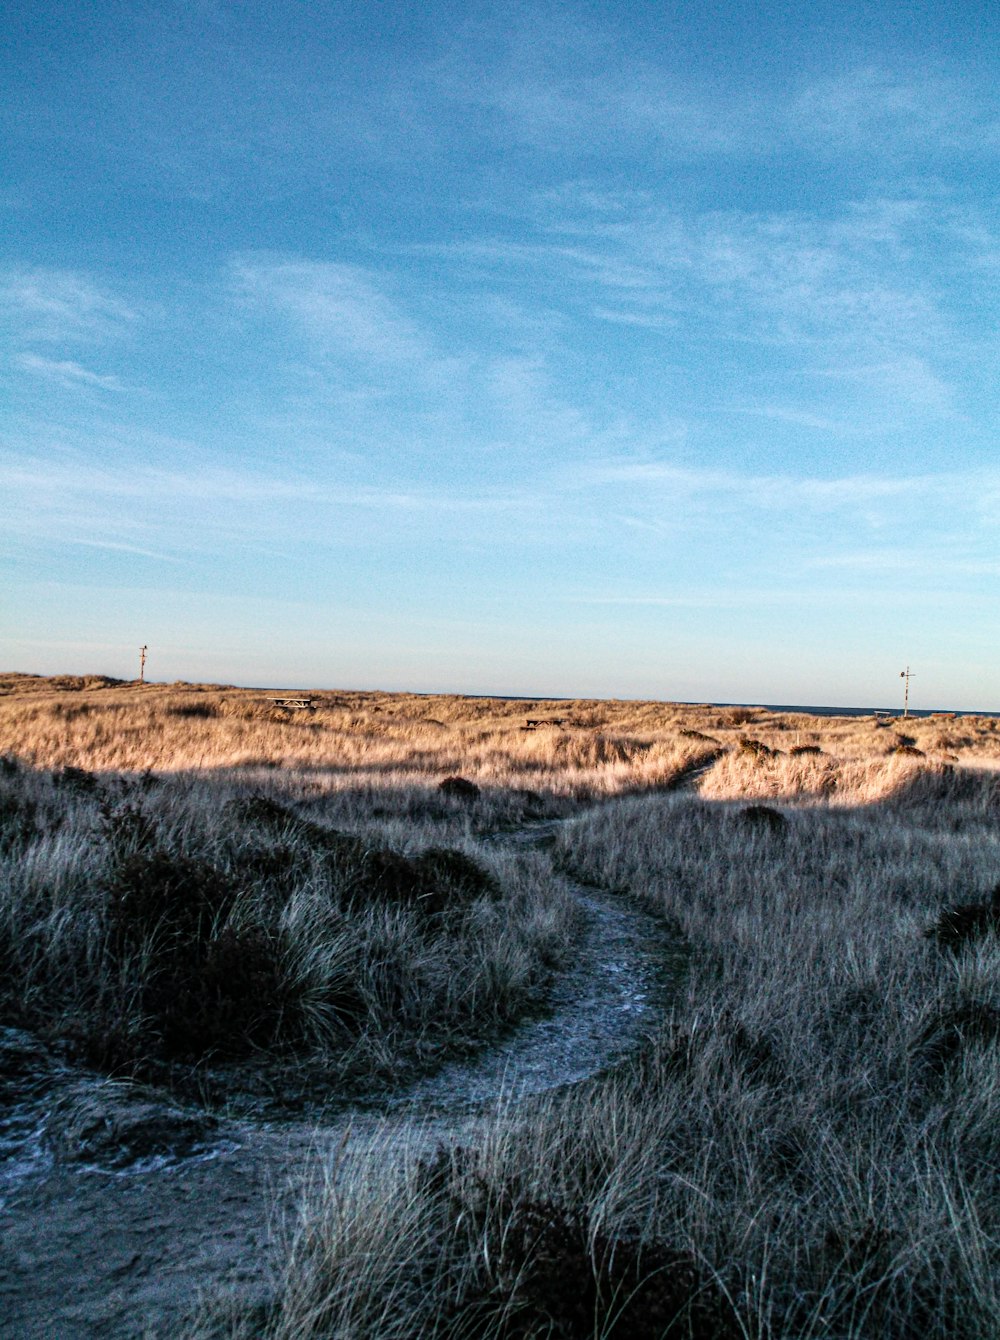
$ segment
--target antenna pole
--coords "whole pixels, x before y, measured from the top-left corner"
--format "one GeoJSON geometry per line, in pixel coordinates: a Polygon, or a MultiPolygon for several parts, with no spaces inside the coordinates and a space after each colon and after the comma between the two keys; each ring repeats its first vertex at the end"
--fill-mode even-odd
{"type": "Polygon", "coordinates": [[[140,650],[140,668],[139,683],[144,684],[144,671],[148,647],[144,644],[140,650]]]}
{"type": "Polygon", "coordinates": [[[900,672],[900,677],[904,679],[904,702],[903,717],[908,717],[908,701],[909,683],[911,676],[911,672],[908,665],[903,672],[900,672]]]}

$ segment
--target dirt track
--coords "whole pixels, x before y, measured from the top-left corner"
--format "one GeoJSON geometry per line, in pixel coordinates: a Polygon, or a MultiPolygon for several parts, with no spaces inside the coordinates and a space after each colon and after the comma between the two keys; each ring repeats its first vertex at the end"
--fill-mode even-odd
{"type": "Polygon", "coordinates": [[[247,1301],[266,1301],[280,1247],[280,1223],[319,1155],[341,1144],[349,1127],[351,1157],[414,1139],[431,1151],[438,1142],[468,1135],[485,1108],[504,1095],[514,1098],[570,1085],[605,1069],[638,1043],[662,1005],[681,954],[657,922],[620,899],[576,888],[586,914],[586,930],[574,962],[553,989],[550,1013],[521,1025],[502,1045],[445,1068],[408,1088],[310,1124],[211,1123],[200,1129],[197,1116],[91,1077],[45,1066],[24,1034],[6,1033],[7,1066],[0,1043],[0,1074],[7,1079],[0,1091],[0,1280],[0,1336],[74,1340],[173,1336],[202,1293],[232,1287],[247,1301]],[[77,1156],[68,1160],[62,1128],[70,1123],[77,1156]]]}

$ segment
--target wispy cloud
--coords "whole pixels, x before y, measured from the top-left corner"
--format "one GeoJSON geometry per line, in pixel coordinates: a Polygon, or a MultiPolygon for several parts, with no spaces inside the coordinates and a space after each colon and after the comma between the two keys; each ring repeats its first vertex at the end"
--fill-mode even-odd
{"type": "Polygon", "coordinates": [[[358,486],[328,484],[312,477],[213,468],[176,470],[132,466],[126,471],[76,460],[56,462],[43,459],[11,457],[0,463],[0,482],[11,496],[46,498],[81,496],[156,501],[191,501],[255,506],[263,503],[343,507],[424,514],[462,514],[507,513],[531,506],[532,490],[500,489],[471,492],[456,488],[437,488],[398,484],[358,486]]]}
{"type": "Polygon", "coordinates": [[[18,366],[27,371],[58,382],[65,386],[87,386],[107,391],[118,392],[125,389],[120,380],[113,375],[95,373],[73,360],[55,360],[29,353],[22,353],[14,360],[18,366]]]}
{"type": "Polygon", "coordinates": [[[988,152],[1000,143],[1000,117],[959,79],[942,72],[897,70],[870,65],[811,80],[795,97],[784,129],[791,138],[807,139],[816,150],[825,154],[854,150],[870,155],[897,153],[907,145],[924,148],[931,141],[935,146],[988,152]]]}
{"type": "Polygon", "coordinates": [[[89,277],[81,273],[36,267],[7,269],[0,274],[0,311],[22,338],[50,341],[103,339],[122,332],[138,320],[138,311],[113,293],[99,286],[89,277]]]}
{"type": "Polygon", "coordinates": [[[657,460],[624,460],[616,462],[598,462],[577,472],[573,479],[578,487],[622,486],[655,489],[680,500],[727,500],[734,505],[775,511],[830,510],[844,509],[866,512],[877,503],[925,502],[965,512],[975,510],[1000,493],[1000,469],[989,469],[896,476],[872,473],[826,478],[776,474],[751,475],[732,471],[684,466],[657,460]]]}
{"type": "Polygon", "coordinates": [[[252,308],[267,313],[284,315],[321,353],[389,363],[408,362],[428,357],[429,349],[417,326],[409,319],[385,291],[385,280],[370,270],[351,265],[292,258],[246,256],[233,261],[232,272],[237,294],[252,308]]]}

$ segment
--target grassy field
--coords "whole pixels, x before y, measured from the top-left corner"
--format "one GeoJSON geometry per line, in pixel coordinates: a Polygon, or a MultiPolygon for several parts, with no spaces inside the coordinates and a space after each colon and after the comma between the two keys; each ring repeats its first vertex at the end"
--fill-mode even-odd
{"type": "Polygon", "coordinates": [[[241,1315],[238,1304],[207,1310],[190,1333],[280,1337],[698,1337],[980,1340],[1000,1334],[1000,737],[991,718],[829,718],[653,703],[539,703],[352,693],[319,695],[315,713],[276,712],[260,693],[195,686],[58,685],[16,677],[0,681],[3,859],[0,907],[6,1014],[104,1064],[166,1077],[283,1057],[303,1077],[318,1055],[350,1074],[389,1075],[482,1036],[537,1004],[574,935],[574,912],[561,875],[643,900],[689,943],[691,971],[673,1012],[621,1072],[498,1116],[474,1146],[319,1180],[291,1237],[283,1287],[268,1314],[241,1315]],[[550,853],[500,854],[488,834],[555,816],[571,817],[550,853]],[[220,997],[215,962],[253,965],[253,987],[232,1002],[220,997]],[[394,998],[377,964],[423,964],[407,1000],[394,998]],[[205,976],[218,984],[177,1021],[162,1002],[205,976]],[[262,1019],[245,1008],[248,998],[281,1002],[262,1019]],[[118,1049],[103,1058],[93,1039],[107,1035],[118,1049]],[[527,717],[562,721],[525,731],[527,717]]]}

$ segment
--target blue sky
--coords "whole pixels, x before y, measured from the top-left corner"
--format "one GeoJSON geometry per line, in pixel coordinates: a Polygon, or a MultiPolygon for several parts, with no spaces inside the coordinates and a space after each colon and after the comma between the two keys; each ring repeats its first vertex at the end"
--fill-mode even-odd
{"type": "Polygon", "coordinates": [[[987,4],[677,4],[219,3],[20,3],[5,21],[0,244],[4,668],[135,674],[139,644],[150,644],[150,677],[269,684],[832,704],[894,704],[909,661],[914,705],[1000,709],[1000,460],[997,425],[1000,110],[996,99],[998,25],[987,4]]]}

